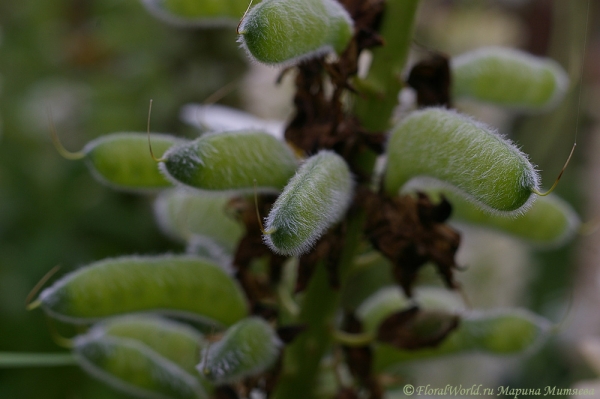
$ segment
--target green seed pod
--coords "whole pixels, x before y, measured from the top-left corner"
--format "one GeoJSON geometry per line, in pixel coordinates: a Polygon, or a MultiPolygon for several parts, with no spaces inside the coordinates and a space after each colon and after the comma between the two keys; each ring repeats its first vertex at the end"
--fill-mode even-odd
{"type": "Polygon", "coordinates": [[[551,59],[537,57],[514,49],[490,47],[492,48],[483,48],[460,55],[452,60],[452,91],[454,96],[458,98],[463,97],[520,110],[533,111],[538,111],[551,108],[561,101],[565,94],[569,84],[568,76],[561,66],[551,59]]]}
{"type": "MultiPolygon", "coordinates": [[[[148,135],[144,133],[125,132],[127,133],[116,133],[100,137],[88,143],[80,153],[69,153],[63,154],[72,159],[85,159],[87,164],[93,175],[101,182],[114,188],[129,191],[154,191],[173,186],[170,182],[161,174],[156,163],[150,155],[148,147],[148,135]]],[[[181,143],[182,140],[169,135],[152,133],[150,137],[155,154],[159,156],[176,143],[181,143]]]]}
{"type": "Polygon", "coordinates": [[[49,315],[68,322],[84,323],[111,316],[134,312],[157,312],[178,315],[198,320],[230,325],[247,315],[247,306],[245,298],[238,284],[218,266],[204,259],[185,256],[137,257],[131,256],[100,261],[70,273],[42,292],[39,297],[39,303],[49,315]]]}
{"type": "Polygon", "coordinates": [[[493,229],[523,240],[542,248],[548,248],[558,246],[573,237],[580,225],[580,219],[571,206],[554,194],[537,198],[529,209],[522,214],[514,217],[486,212],[478,208],[453,191],[433,188],[429,188],[424,191],[431,196],[438,197],[443,194],[452,204],[452,221],[480,226],[486,228],[493,229]]]}
{"type": "Polygon", "coordinates": [[[353,35],[353,22],[350,16],[343,6],[335,0],[264,0],[252,8],[243,19],[238,31],[240,35],[239,41],[250,57],[262,63],[275,65],[280,64],[288,65],[325,54],[333,51],[340,54],[344,51],[353,35]]]}
{"type": "Polygon", "coordinates": [[[235,27],[247,7],[247,0],[241,0],[142,0],[142,3],[150,13],[165,22],[178,26],[201,27],[208,27],[231,26],[235,27]]]}
{"type": "Polygon", "coordinates": [[[176,190],[164,190],[157,198],[154,205],[155,215],[159,225],[164,232],[175,239],[182,240],[203,248],[212,259],[218,259],[220,254],[224,256],[233,254],[244,232],[243,226],[226,213],[226,208],[231,196],[214,193],[207,194],[188,190],[176,190]]]}
{"type": "Polygon", "coordinates": [[[380,372],[405,362],[467,352],[477,352],[498,355],[507,355],[519,353],[529,350],[541,344],[550,331],[550,323],[546,320],[527,311],[521,309],[481,312],[470,312],[462,316],[460,324],[438,347],[409,351],[396,349],[388,345],[382,344],[376,346],[375,353],[375,369],[380,372]]]}
{"type": "Polygon", "coordinates": [[[174,147],[165,153],[160,168],[165,175],[174,182],[204,190],[226,191],[231,190],[252,192],[256,181],[257,188],[262,191],[277,191],[284,187],[297,168],[297,162],[290,148],[285,144],[267,133],[255,131],[234,131],[205,135],[191,142],[174,147]]]}
{"type": "Polygon", "coordinates": [[[311,247],[326,230],[342,218],[351,202],[353,193],[353,180],[346,162],[338,155],[329,151],[322,151],[307,160],[290,181],[276,201],[266,221],[266,231],[269,233],[264,236],[264,241],[274,252],[285,255],[299,255],[308,251],[311,247]]]}
{"type": "Polygon", "coordinates": [[[191,375],[196,375],[196,366],[200,360],[200,350],[207,344],[202,334],[185,324],[154,315],[128,315],[108,319],[101,323],[95,325],[89,333],[136,340],[150,348],[155,352],[176,364],[191,375]]]}
{"type": "Polygon", "coordinates": [[[389,194],[395,194],[410,180],[416,177],[434,178],[453,186],[463,192],[475,203],[492,211],[523,213],[532,203],[532,193],[539,190],[538,173],[525,155],[516,148],[509,140],[502,137],[485,125],[458,113],[440,108],[430,108],[424,110],[413,112],[392,130],[388,148],[388,163],[384,182],[386,190],[389,194]]]}
{"type": "Polygon", "coordinates": [[[141,342],[133,339],[115,337],[107,335],[102,331],[97,329],[92,329],[88,334],[77,337],[74,341],[74,353],[81,367],[93,376],[119,390],[141,398],[164,399],[203,399],[208,397],[199,380],[185,371],[175,363],[160,355],[141,342]]]}
{"type": "Polygon", "coordinates": [[[279,349],[282,345],[273,328],[263,319],[256,317],[251,317],[242,320],[229,328],[222,339],[204,350],[201,356],[203,360],[197,367],[200,373],[216,384],[235,382],[245,377],[259,374],[273,366],[279,355],[279,349]]]}
{"type": "MultiPolygon", "coordinates": [[[[379,327],[382,321],[392,314],[403,310],[409,308],[412,302],[407,298],[398,286],[389,286],[381,289],[364,301],[357,309],[356,314],[363,324],[366,331],[374,333],[379,327]]],[[[414,303],[427,310],[441,310],[456,313],[464,310],[464,305],[458,296],[454,293],[447,290],[436,287],[418,287],[415,292],[414,303]]]]}

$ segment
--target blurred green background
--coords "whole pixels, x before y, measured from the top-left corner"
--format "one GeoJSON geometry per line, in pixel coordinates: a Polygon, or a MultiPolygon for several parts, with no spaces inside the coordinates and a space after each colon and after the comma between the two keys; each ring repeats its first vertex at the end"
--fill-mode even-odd
{"type": "MultiPolygon", "coordinates": [[[[78,150],[95,137],[118,131],[145,131],[149,99],[154,100],[151,130],[186,135],[192,132],[179,121],[179,108],[187,102],[201,102],[213,92],[242,76],[248,65],[236,43],[234,29],[184,30],[170,27],[150,16],[136,0],[0,0],[0,351],[51,352],[61,351],[53,341],[41,311],[25,312],[25,298],[32,287],[53,265],[63,265],[62,273],[101,258],[135,253],[146,254],[182,251],[182,247],[161,236],[152,217],[151,197],[115,192],[94,181],[83,163],[66,161],[57,154],[49,139],[48,111],[66,148],[78,150]]],[[[423,0],[416,36],[420,43],[453,55],[486,44],[517,46],[539,55],[550,54],[578,81],[583,52],[588,3],[584,0],[487,0],[423,0]]],[[[582,329],[600,335],[600,316],[589,312],[600,305],[600,298],[593,295],[596,286],[587,284],[596,273],[600,240],[597,234],[559,250],[535,253],[521,304],[557,322],[567,313],[571,295],[575,298],[572,324],[564,328],[580,330],[555,335],[544,349],[519,361],[500,381],[513,387],[534,388],[549,385],[565,388],[578,380],[595,376],[575,350],[582,329]]],[[[588,219],[600,217],[597,194],[600,177],[594,170],[589,148],[600,148],[597,138],[600,113],[594,99],[600,99],[599,1],[591,0],[589,35],[581,106],[578,83],[560,108],[548,115],[521,118],[480,107],[474,112],[512,134],[542,170],[545,186],[549,186],[560,170],[570,150],[578,117],[580,149],[557,191],[588,219]]],[[[74,367],[0,369],[0,398],[125,398],[74,367]]],[[[228,95],[225,101],[237,106],[239,94],[228,95]]],[[[514,282],[526,278],[516,274],[514,282]]]]}

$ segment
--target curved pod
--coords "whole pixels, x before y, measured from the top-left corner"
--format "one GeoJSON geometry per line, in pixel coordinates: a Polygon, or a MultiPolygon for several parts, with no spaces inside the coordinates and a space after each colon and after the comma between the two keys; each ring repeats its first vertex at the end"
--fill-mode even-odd
{"type": "Polygon", "coordinates": [[[193,141],[172,148],[164,154],[160,169],[173,182],[204,190],[229,191],[229,190],[246,191],[253,190],[255,182],[258,188],[263,191],[277,191],[284,187],[297,168],[297,162],[291,150],[287,145],[267,133],[256,131],[236,131],[211,134],[203,136],[193,141]]]}
{"type": "Polygon", "coordinates": [[[539,175],[526,156],[510,142],[483,124],[458,113],[440,108],[429,108],[411,113],[392,130],[388,147],[388,163],[384,183],[387,193],[394,195],[410,180],[416,177],[433,178],[449,184],[465,193],[470,200],[491,211],[512,212],[523,212],[530,206],[533,191],[539,191],[539,175]]]}
{"type": "Polygon", "coordinates": [[[230,327],[222,339],[208,348],[204,349],[201,356],[203,360],[197,367],[199,372],[210,380],[218,384],[234,382],[246,377],[258,374],[273,366],[279,355],[279,349],[282,344],[272,327],[263,319],[256,317],[252,317],[243,320],[230,327]]]}
{"type": "Polygon", "coordinates": [[[342,218],[351,202],[353,194],[353,180],[346,162],[338,155],[330,151],[322,151],[307,159],[279,196],[266,220],[266,229],[267,233],[264,237],[264,241],[274,252],[285,255],[299,255],[308,251],[311,247],[326,230],[342,218]]]}
{"type": "Polygon", "coordinates": [[[252,8],[243,19],[239,28],[239,41],[253,59],[266,64],[293,64],[306,59],[322,55],[329,52],[335,52],[339,54],[344,51],[353,34],[353,22],[350,16],[340,3],[335,0],[264,0],[252,8]]]}
{"type": "Polygon", "coordinates": [[[70,322],[87,322],[111,316],[135,312],[158,312],[178,315],[207,322],[213,322],[224,325],[230,325],[247,315],[247,306],[245,298],[238,284],[218,266],[202,258],[181,256],[137,257],[133,256],[99,261],[68,274],[41,293],[39,298],[42,308],[52,316],[70,322]]]}
{"type": "Polygon", "coordinates": [[[569,84],[569,80],[567,75],[560,65],[551,59],[538,57],[515,49],[491,47],[486,47],[466,53],[452,59],[452,92],[455,97],[463,97],[520,110],[539,111],[551,108],[561,101],[565,94],[569,84]]]}

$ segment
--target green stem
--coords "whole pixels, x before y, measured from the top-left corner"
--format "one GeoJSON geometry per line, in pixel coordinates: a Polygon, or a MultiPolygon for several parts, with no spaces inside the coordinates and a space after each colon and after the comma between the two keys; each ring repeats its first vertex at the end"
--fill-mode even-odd
{"type": "Polygon", "coordinates": [[[77,363],[75,357],[70,353],[26,353],[4,352],[0,352],[0,368],[36,367],[44,367],[67,366],[76,365],[77,363]]]}
{"type": "MultiPolygon", "coordinates": [[[[305,293],[299,318],[299,322],[307,325],[308,329],[286,348],[284,356],[283,369],[278,385],[272,395],[272,399],[310,399],[316,396],[308,389],[315,387],[320,364],[323,357],[331,348],[333,341],[332,328],[340,300],[340,290],[333,289],[330,285],[327,271],[322,262],[318,264],[305,293]]],[[[363,210],[354,213],[349,216],[347,233],[339,267],[340,275],[343,281],[351,266],[360,240],[365,217],[363,210]]]]}
{"type": "Polygon", "coordinates": [[[365,128],[374,132],[387,130],[394,109],[397,103],[398,94],[403,85],[401,74],[407,59],[411,43],[415,16],[419,0],[387,0],[384,18],[380,32],[385,41],[384,45],[373,51],[373,60],[367,78],[363,81],[355,83],[361,92],[355,103],[355,111],[365,128]]]}

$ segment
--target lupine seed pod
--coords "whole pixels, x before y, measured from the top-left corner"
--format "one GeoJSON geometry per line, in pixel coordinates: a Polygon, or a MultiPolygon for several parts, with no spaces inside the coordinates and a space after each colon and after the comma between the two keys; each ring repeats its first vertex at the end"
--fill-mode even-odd
{"type": "Polygon", "coordinates": [[[256,317],[251,317],[242,320],[229,328],[221,340],[202,351],[201,359],[203,359],[197,367],[200,374],[205,376],[216,384],[236,382],[245,377],[259,374],[273,366],[279,355],[280,348],[282,344],[272,327],[263,319],[256,317]]]}
{"type": "Polygon", "coordinates": [[[388,146],[388,163],[384,181],[386,191],[394,196],[409,180],[417,177],[434,178],[465,193],[470,200],[491,211],[522,213],[531,205],[533,191],[539,191],[539,175],[526,156],[510,142],[485,125],[458,113],[440,108],[430,108],[413,112],[392,129],[388,146]]]}
{"type": "Polygon", "coordinates": [[[97,329],[92,329],[89,333],[78,337],[74,341],[74,352],[80,366],[94,377],[116,389],[138,397],[152,399],[204,399],[208,397],[199,380],[184,370],[175,363],[162,356],[140,341],[133,339],[110,336],[97,329]]]}
{"type": "Polygon", "coordinates": [[[192,375],[196,375],[196,366],[200,360],[200,351],[206,344],[203,335],[186,324],[155,315],[147,314],[138,314],[110,318],[103,322],[96,324],[88,333],[136,340],[152,349],[156,353],[175,363],[192,375]]]}
{"type": "MultiPolygon", "coordinates": [[[[103,183],[117,189],[128,191],[156,191],[173,185],[161,174],[155,161],[151,158],[148,147],[148,133],[125,132],[102,136],[88,143],[80,153],[68,153],[58,142],[57,147],[62,154],[70,159],[84,159],[94,177],[103,183]]],[[[175,137],[164,134],[151,133],[150,136],[155,154],[159,156],[174,145],[183,141],[175,137]]]]}
{"type": "Polygon", "coordinates": [[[530,208],[522,214],[514,217],[486,212],[475,206],[457,193],[450,190],[445,190],[437,188],[427,188],[423,190],[429,195],[436,197],[443,194],[450,202],[453,208],[451,220],[456,222],[470,224],[495,230],[526,241],[540,248],[549,248],[557,246],[572,238],[577,231],[581,223],[577,214],[569,204],[554,194],[537,198],[530,208]]]}
{"type": "Polygon", "coordinates": [[[533,111],[539,111],[551,108],[561,101],[565,94],[569,84],[568,76],[561,66],[553,60],[534,56],[518,50],[506,48],[488,47],[466,53],[454,58],[452,62],[453,95],[458,98],[463,97],[520,110],[533,111]]]}
{"type": "Polygon", "coordinates": [[[241,191],[251,192],[255,186],[262,191],[278,191],[283,188],[297,168],[297,162],[292,151],[286,144],[267,133],[255,131],[237,131],[211,134],[205,135],[191,142],[173,147],[164,154],[160,169],[169,179],[176,183],[204,190],[223,191],[241,191]]]}
{"type": "Polygon", "coordinates": [[[545,319],[523,309],[512,309],[508,310],[495,310],[483,312],[469,312],[462,315],[460,324],[438,347],[418,350],[399,350],[384,344],[377,345],[375,349],[375,369],[380,372],[390,368],[396,367],[405,362],[438,357],[446,355],[475,352],[499,355],[507,355],[519,353],[530,350],[541,344],[550,332],[550,323],[545,319]]]}
{"type": "Polygon", "coordinates": [[[238,21],[246,10],[247,4],[247,0],[141,0],[143,4],[150,13],[167,23],[178,26],[203,27],[231,26],[235,27],[238,21]]]}
{"type": "Polygon", "coordinates": [[[457,313],[464,310],[464,305],[455,293],[436,287],[418,287],[415,293],[414,302],[411,302],[404,294],[399,287],[394,285],[383,288],[376,292],[364,301],[357,309],[356,314],[362,322],[365,330],[369,332],[376,332],[382,321],[392,314],[408,308],[415,303],[427,310],[442,310],[457,313]]]}
{"type": "Polygon", "coordinates": [[[353,180],[346,162],[338,155],[330,151],[322,151],[307,159],[279,196],[266,220],[264,241],[274,252],[285,255],[299,255],[306,252],[326,230],[342,218],[351,202],[353,193],[353,180]]]}
{"type": "Polygon", "coordinates": [[[204,193],[187,190],[174,189],[163,191],[157,198],[154,204],[155,216],[157,221],[163,232],[176,239],[188,242],[192,240],[197,241],[196,237],[203,237],[207,245],[210,245],[209,241],[226,253],[231,254],[235,251],[236,246],[244,231],[242,225],[226,213],[226,208],[231,196],[214,193],[204,193]]]}
{"type": "Polygon", "coordinates": [[[85,323],[111,316],[134,312],[155,312],[177,315],[205,322],[230,325],[247,315],[247,305],[244,295],[237,283],[217,265],[204,259],[188,256],[170,256],[142,257],[131,256],[99,261],[68,274],[40,293],[39,303],[49,315],[68,322],[85,323]]]}
{"type": "Polygon", "coordinates": [[[322,55],[331,52],[342,53],[347,46],[353,34],[353,22],[350,16],[340,3],[335,0],[264,0],[252,8],[243,19],[238,30],[240,36],[239,41],[253,59],[265,64],[275,65],[279,64],[290,65],[306,59],[322,55]]]}

